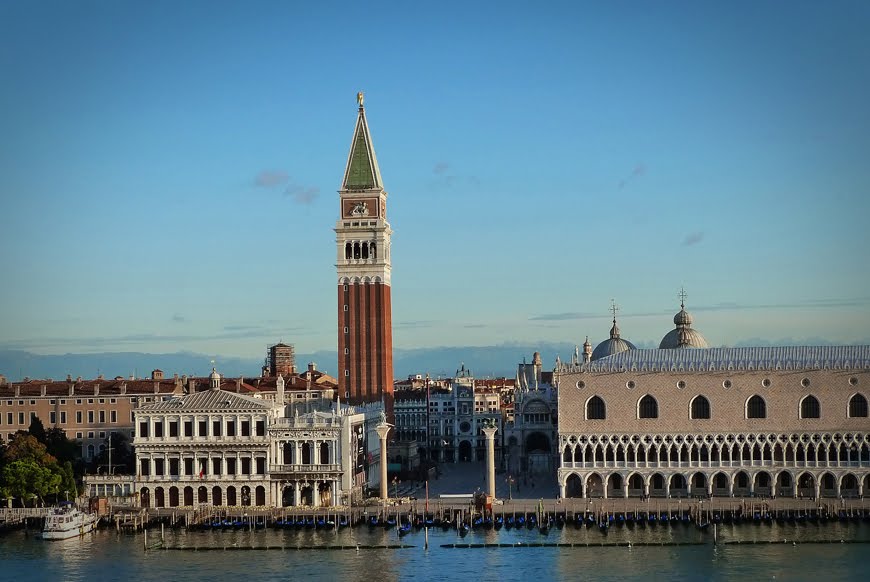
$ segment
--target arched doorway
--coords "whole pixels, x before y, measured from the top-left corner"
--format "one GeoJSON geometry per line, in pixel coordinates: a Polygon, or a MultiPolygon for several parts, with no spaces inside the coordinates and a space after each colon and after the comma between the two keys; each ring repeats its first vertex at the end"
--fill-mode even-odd
{"type": "Polygon", "coordinates": [[[771,478],[768,472],[760,471],[754,477],[754,493],[756,496],[761,495],[769,496],[772,492],[771,485],[771,478]]]}
{"type": "Polygon", "coordinates": [[[328,507],[332,505],[331,500],[332,488],[330,482],[323,482],[318,485],[318,489],[319,501],[321,506],[328,507]]]}
{"type": "Polygon", "coordinates": [[[282,507],[289,507],[295,505],[295,488],[291,485],[285,485],[282,491],[282,507]]]}
{"type": "Polygon", "coordinates": [[[608,497],[624,497],[623,478],[619,473],[612,473],[607,480],[607,493],[608,497]]]}
{"type": "Polygon", "coordinates": [[[214,486],[212,489],[212,506],[221,506],[223,503],[222,489],[218,486],[214,486]]]}
{"type": "Polygon", "coordinates": [[[655,473],[650,478],[649,495],[652,497],[666,497],[665,478],[661,473],[655,473]]]}
{"type": "Polygon", "coordinates": [[[794,483],[791,474],[787,471],[781,471],[776,478],[776,482],[775,495],[783,497],[792,497],[794,494],[794,483]]]}
{"type": "Polygon", "coordinates": [[[859,496],[858,481],[854,474],[849,473],[843,476],[840,487],[840,494],[843,498],[847,497],[855,498],[859,496]]]}
{"type": "Polygon", "coordinates": [[[712,491],[713,496],[721,497],[725,497],[729,496],[729,481],[727,476],[725,473],[719,472],[714,475],[712,482],[713,486],[712,491]]]}
{"type": "Polygon", "coordinates": [[[565,491],[565,497],[570,498],[578,498],[582,497],[582,482],[580,478],[577,474],[572,473],[566,480],[565,491]]]}
{"type": "Polygon", "coordinates": [[[251,506],[251,490],[249,486],[246,485],[241,487],[241,506],[251,506]]]}
{"type": "Polygon", "coordinates": [[[200,486],[197,491],[198,503],[205,504],[203,503],[208,503],[208,489],[204,486],[200,486]]]}
{"type": "Polygon", "coordinates": [[[472,459],[472,447],[471,442],[467,440],[462,440],[459,445],[459,462],[470,462],[472,459]]]}
{"type": "Polygon", "coordinates": [[[313,488],[311,484],[306,484],[301,487],[301,505],[312,506],[314,505],[313,488]]]}
{"type": "Polygon", "coordinates": [[[266,506],[266,492],[264,486],[257,486],[255,492],[255,505],[261,507],[266,506]]]}
{"type": "Polygon", "coordinates": [[[551,471],[551,451],[550,440],[548,436],[541,432],[536,431],[528,435],[525,442],[525,459],[527,463],[526,469],[531,473],[542,473],[551,471]]]}
{"type": "Polygon", "coordinates": [[[294,463],[293,455],[294,447],[294,443],[290,442],[285,442],[283,446],[283,464],[289,465],[294,463]]]}
{"type": "Polygon", "coordinates": [[[837,497],[837,491],[836,480],[833,474],[829,472],[825,472],[820,479],[821,488],[820,486],[820,496],[825,497],[837,497]]]}
{"type": "Polygon", "coordinates": [[[797,480],[798,486],[798,496],[805,498],[815,498],[815,477],[810,473],[802,473],[797,480]]]}
{"type": "Polygon", "coordinates": [[[154,506],[158,508],[165,507],[165,502],[164,489],[161,487],[156,487],[154,494],[154,506]]]}
{"type": "Polygon", "coordinates": [[[140,491],[140,506],[143,508],[150,508],[151,501],[150,492],[147,487],[142,487],[140,491]]]}
{"type": "Polygon", "coordinates": [[[183,505],[186,506],[194,506],[194,492],[192,486],[186,486],[183,491],[183,500],[184,498],[183,505]]]}
{"type": "Polygon", "coordinates": [[[586,487],[587,497],[604,497],[604,484],[600,475],[593,473],[587,477],[586,487]]]}
{"type": "Polygon", "coordinates": [[[687,482],[685,478],[682,474],[675,474],[671,476],[670,481],[669,493],[671,497],[687,497],[687,482]]]}
{"type": "Polygon", "coordinates": [[[707,492],[707,479],[704,473],[698,472],[692,476],[691,485],[692,495],[696,497],[701,496],[706,496],[707,492]]]}
{"type": "Polygon", "coordinates": [[[229,486],[226,493],[227,501],[227,506],[237,506],[238,504],[237,499],[236,488],[233,486],[229,486]]]}
{"type": "Polygon", "coordinates": [[[634,473],[629,477],[628,482],[629,490],[628,492],[630,497],[639,497],[645,494],[644,484],[643,479],[640,474],[634,473]]]}
{"type": "Polygon", "coordinates": [[[745,497],[750,495],[750,479],[748,474],[744,471],[739,471],[734,478],[734,486],[733,491],[735,496],[745,497]]]}

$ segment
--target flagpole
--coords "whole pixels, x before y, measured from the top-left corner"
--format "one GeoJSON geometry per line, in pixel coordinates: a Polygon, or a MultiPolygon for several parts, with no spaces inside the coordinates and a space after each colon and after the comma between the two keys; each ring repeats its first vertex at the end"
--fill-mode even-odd
{"type": "Polygon", "coordinates": [[[429,504],[429,499],[428,478],[425,483],[426,489],[426,497],[424,515],[424,534],[425,538],[424,545],[424,549],[428,550],[429,545],[428,532],[428,524],[427,524],[429,504]]]}

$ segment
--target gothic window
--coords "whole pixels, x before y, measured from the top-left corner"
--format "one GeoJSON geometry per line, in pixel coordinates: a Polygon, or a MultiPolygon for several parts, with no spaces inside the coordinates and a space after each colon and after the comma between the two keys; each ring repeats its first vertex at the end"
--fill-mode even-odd
{"type": "Polygon", "coordinates": [[[349,260],[352,256],[352,246],[350,242],[347,242],[345,246],[345,258],[349,260]]]}
{"type": "Polygon", "coordinates": [[[638,418],[658,418],[658,408],[657,401],[650,395],[646,395],[640,399],[638,407],[638,418]]]}
{"type": "Polygon", "coordinates": [[[606,418],[606,407],[603,399],[597,396],[593,396],[587,403],[586,410],[588,420],[595,419],[602,420],[606,418]]]}
{"type": "Polygon", "coordinates": [[[708,399],[702,395],[698,395],[692,400],[691,407],[691,419],[710,419],[711,415],[710,410],[710,405],[708,399]]]}
{"type": "Polygon", "coordinates": [[[818,399],[811,395],[807,395],[801,402],[800,411],[800,418],[820,418],[820,405],[818,399]]]}
{"type": "Polygon", "coordinates": [[[868,403],[866,398],[861,394],[854,394],[849,402],[849,417],[868,417],[868,403]]]}
{"type": "Polygon", "coordinates": [[[759,418],[766,418],[766,403],[763,398],[758,395],[754,395],[747,401],[746,408],[746,417],[750,419],[759,418]]]}
{"type": "Polygon", "coordinates": [[[368,259],[369,253],[368,247],[368,243],[364,242],[362,245],[362,258],[364,259],[368,259]]]}
{"type": "Polygon", "coordinates": [[[353,259],[360,259],[361,255],[361,253],[360,246],[358,242],[356,242],[353,247],[354,255],[353,259]]]}

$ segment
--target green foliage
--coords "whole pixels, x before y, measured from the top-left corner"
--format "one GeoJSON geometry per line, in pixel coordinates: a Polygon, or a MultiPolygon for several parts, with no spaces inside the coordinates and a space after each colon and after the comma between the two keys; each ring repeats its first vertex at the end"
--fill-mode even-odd
{"type": "Polygon", "coordinates": [[[52,467],[42,465],[31,459],[14,460],[3,468],[3,481],[2,492],[8,497],[19,497],[24,501],[35,498],[42,500],[46,496],[53,493],[57,493],[63,480],[63,475],[55,463],[52,467]]]}
{"type": "Polygon", "coordinates": [[[41,443],[46,444],[46,431],[43,424],[41,420],[38,416],[33,416],[29,427],[28,432],[41,443]]]}
{"type": "Polygon", "coordinates": [[[108,472],[109,458],[109,447],[112,446],[112,453],[111,462],[113,474],[133,474],[135,471],[135,455],[130,438],[125,433],[110,433],[109,437],[104,441],[106,448],[97,455],[96,455],[92,464],[92,470],[98,473],[103,472],[108,472]]]}
{"type": "Polygon", "coordinates": [[[68,462],[74,464],[79,461],[81,454],[81,447],[77,441],[67,438],[64,430],[56,427],[46,431],[45,442],[48,453],[54,457],[62,464],[68,462]]]}
{"type": "MultiPolygon", "coordinates": [[[[78,491],[72,462],[76,457],[77,444],[73,441],[68,441],[62,431],[57,435],[58,428],[43,433],[46,440],[66,458],[61,463],[49,452],[48,448],[33,435],[20,430],[10,442],[1,448],[2,456],[0,460],[0,497],[8,497],[20,498],[24,505],[30,500],[42,500],[51,494],[57,498],[66,490],[70,496],[76,497],[78,491]]],[[[39,433],[39,425],[35,429],[39,433]]]]}

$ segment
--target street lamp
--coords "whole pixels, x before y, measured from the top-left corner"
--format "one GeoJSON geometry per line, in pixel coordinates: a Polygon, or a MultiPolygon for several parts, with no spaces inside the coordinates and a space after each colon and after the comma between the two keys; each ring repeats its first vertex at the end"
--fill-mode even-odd
{"type": "Polygon", "coordinates": [[[399,481],[398,481],[397,477],[394,476],[393,481],[392,480],[394,487],[394,496],[395,496],[397,501],[398,501],[398,497],[397,486],[399,481]]]}
{"type": "Polygon", "coordinates": [[[509,500],[512,500],[512,485],[515,481],[511,475],[507,475],[506,481],[509,487],[509,500]]]}

